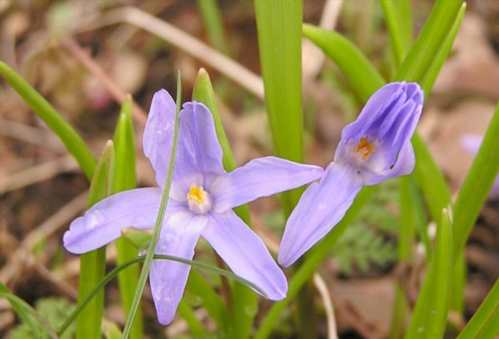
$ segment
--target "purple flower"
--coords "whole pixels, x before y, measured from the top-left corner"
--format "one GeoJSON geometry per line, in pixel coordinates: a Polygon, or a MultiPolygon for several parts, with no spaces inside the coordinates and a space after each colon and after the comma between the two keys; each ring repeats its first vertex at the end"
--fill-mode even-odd
{"type": "MultiPolygon", "coordinates": [[[[217,138],[211,113],[203,104],[195,102],[184,103],[180,116],[180,130],[174,175],[167,210],[156,253],[191,259],[194,254],[194,249],[200,235],[206,239],[234,273],[256,285],[268,299],[277,300],[284,298],[287,292],[286,277],[275,262],[259,237],[233,212],[233,208],[261,197],[298,187],[321,177],[323,170],[319,167],[299,164],[273,157],[259,158],[229,173],[225,173],[222,163],[222,151],[217,138]]],[[[154,170],[159,187],[141,188],[116,194],[96,204],[82,216],[73,221],[64,236],[64,245],[70,252],[78,254],[94,250],[118,238],[125,227],[144,229],[152,228],[158,213],[162,186],[165,180],[170,153],[176,104],[164,89],[154,95],[143,137],[143,149],[154,170]]],[[[171,323],[185,287],[190,267],[181,263],[156,259],[151,266],[150,283],[153,297],[160,323],[165,324],[171,323]]]]}
{"type": "Polygon", "coordinates": [[[374,185],[393,177],[409,174],[414,168],[415,158],[410,139],[414,132],[422,110],[423,93],[416,83],[389,83],[372,95],[357,119],[344,128],[333,161],[327,168],[320,182],[311,184],[302,196],[298,204],[289,217],[281,244],[278,259],[280,264],[286,267],[292,264],[332,229],[342,218],[351,205],[356,195],[364,185],[374,185]]]}
{"type": "MultiPolygon", "coordinates": [[[[474,134],[465,134],[461,139],[461,143],[464,148],[473,155],[477,154],[483,139],[482,136],[474,134]]],[[[499,197],[499,176],[497,176],[490,192],[489,197],[494,198],[499,197]]]]}

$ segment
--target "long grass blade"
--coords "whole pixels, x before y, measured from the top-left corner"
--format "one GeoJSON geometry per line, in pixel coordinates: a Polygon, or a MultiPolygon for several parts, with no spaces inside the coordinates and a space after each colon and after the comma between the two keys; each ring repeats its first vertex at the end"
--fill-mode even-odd
{"type": "Polygon", "coordinates": [[[478,153],[475,158],[460,190],[454,207],[455,246],[456,250],[461,251],[465,245],[481,209],[487,198],[488,194],[491,189],[499,170],[499,153],[496,146],[499,145],[499,103],[487,130],[478,153]]]}
{"type": "Polygon", "coordinates": [[[447,59],[449,55],[458,32],[461,26],[462,20],[466,11],[466,3],[463,3],[448,34],[442,45],[435,56],[433,61],[421,81],[421,86],[424,91],[426,96],[429,96],[430,92],[441,69],[443,65],[447,59]]]}
{"type": "Polygon", "coordinates": [[[324,53],[337,64],[340,69],[346,76],[352,88],[359,99],[364,102],[369,98],[371,94],[384,85],[385,81],[377,70],[359,48],[346,38],[340,34],[334,31],[328,31],[309,24],[303,24],[303,35],[324,51],[324,53]]]}
{"type": "Polygon", "coordinates": [[[489,339],[496,338],[499,333],[499,279],[497,279],[494,285],[485,298],[478,309],[457,338],[458,339],[473,339],[477,338],[484,339],[489,339]]]}
{"type": "Polygon", "coordinates": [[[396,76],[396,80],[417,81],[421,81],[426,73],[433,63],[435,56],[441,48],[445,41],[448,34],[451,30],[463,2],[463,0],[437,0],[434,5],[429,16],[424,25],[419,35],[402,64],[396,76]]]}
{"type": "MultiPolygon", "coordinates": [[[[254,318],[256,316],[258,304],[258,299],[254,292],[249,289],[243,284],[235,282],[232,286],[231,293],[231,304],[232,311],[229,315],[230,320],[228,321],[229,325],[228,333],[228,337],[246,338],[250,335],[254,318]]],[[[228,171],[234,170],[237,166],[231,147],[225,132],[216,101],[215,94],[208,74],[204,69],[200,69],[194,86],[193,95],[193,99],[203,103],[210,109],[214,119],[217,135],[223,151],[223,158],[224,168],[228,171]]],[[[236,212],[249,226],[250,222],[250,215],[248,205],[237,207],[236,212]]]]}
{"type": "Polygon", "coordinates": [[[208,34],[209,39],[212,45],[217,49],[228,55],[229,49],[225,37],[222,16],[219,9],[217,0],[197,0],[197,4],[200,10],[204,24],[208,34]]]}
{"type": "Polygon", "coordinates": [[[408,330],[405,336],[406,339],[443,338],[445,328],[447,321],[447,317],[450,294],[450,287],[453,269],[452,270],[453,258],[453,247],[452,234],[451,213],[448,209],[444,209],[439,223],[437,229],[437,234],[436,243],[429,270],[426,275],[418,297],[408,330]]]}
{"type": "Polygon", "coordinates": [[[267,314],[262,320],[254,338],[257,339],[264,339],[269,338],[273,329],[279,325],[279,320],[282,313],[302,288],[311,278],[325,258],[330,254],[330,250],[341,236],[351,222],[353,222],[362,208],[372,196],[376,189],[372,186],[363,189],[357,196],[354,202],[340,223],[336,225],[332,231],[317,245],[311,251],[303,263],[293,275],[289,283],[287,296],[284,300],[274,303],[267,314]]]}
{"type": "MultiPolygon", "coordinates": [[[[112,194],[137,187],[136,186],[136,167],[135,144],[135,136],[132,118],[132,111],[133,105],[131,97],[128,97],[122,104],[121,110],[116,127],[114,135],[115,155],[115,163],[112,180],[112,194]]],[[[125,315],[129,312],[137,285],[139,274],[139,266],[133,266],[128,269],[121,272],[118,277],[118,284],[120,293],[121,301],[125,315]]],[[[118,265],[126,262],[138,256],[138,249],[126,239],[121,237],[116,241],[117,257],[117,261],[118,265]]],[[[143,325],[141,308],[139,308],[132,328],[131,339],[140,339],[143,335],[143,325]]]]}
{"type": "Polygon", "coordinates": [[[228,326],[228,313],[225,305],[221,297],[205,279],[200,274],[195,271],[190,271],[187,290],[201,300],[201,303],[208,313],[219,327],[219,334],[228,326]]]}
{"type": "MultiPolygon", "coordinates": [[[[302,109],[301,52],[302,0],[254,0],[255,7],[261,68],[264,82],[266,108],[269,119],[274,148],[274,153],[281,157],[302,163],[304,157],[303,152],[303,114],[302,109]]],[[[295,190],[284,195],[284,207],[289,215],[301,192],[295,190]]]]}
{"type": "MultiPolygon", "coordinates": [[[[80,256],[80,269],[78,299],[80,301],[84,299],[95,287],[101,281],[105,274],[105,263],[106,249],[103,247],[80,256]]],[[[114,152],[113,142],[109,141],[106,145],[98,162],[90,186],[88,200],[88,206],[90,207],[110,194],[111,190],[111,178],[113,170],[114,152]]],[[[76,339],[97,338],[101,338],[101,324],[104,311],[104,290],[101,290],[78,318],[76,326],[76,339]]]]}
{"type": "Polygon", "coordinates": [[[391,45],[394,56],[396,67],[400,65],[406,54],[410,43],[407,32],[407,27],[404,23],[404,18],[400,13],[398,6],[397,1],[387,0],[381,0],[381,5],[384,13],[388,28],[390,37],[391,45]]]}
{"type": "Polygon", "coordinates": [[[189,306],[185,300],[181,300],[178,307],[178,312],[180,315],[186,322],[191,333],[193,338],[197,339],[201,339],[206,337],[206,332],[207,330],[201,321],[197,317],[193,309],[189,306]]]}
{"type": "MultiPolygon", "coordinates": [[[[83,301],[79,302],[74,311],[70,314],[66,320],[57,330],[57,335],[61,336],[73,321],[77,318],[79,314],[98,293],[102,289],[111,281],[123,270],[133,265],[141,263],[145,260],[146,256],[139,256],[121,265],[116,267],[105,276],[94,289],[83,301]]],[[[191,260],[179,257],[166,255],[154,255],[152,259],[161,260],[168,260],[188,265],[194,268],[205,270],[211,273],[220,275],[240,282],[263,294],[265,294],[258,287],[251,282],[243,278],[236,275],[230,271],[225,270],[200,261],[191,260]]],[[[0,293],[3,285],[0,284],[0,293]]]]}

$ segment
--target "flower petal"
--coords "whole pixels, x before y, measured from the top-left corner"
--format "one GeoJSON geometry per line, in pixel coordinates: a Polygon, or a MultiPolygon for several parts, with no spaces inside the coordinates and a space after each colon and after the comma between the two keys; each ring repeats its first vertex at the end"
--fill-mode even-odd
{"type": "Polygon", "coordinates": [[[253,160],[241,167],[216,179],[210,189],[215,201],[215,210],[218,212],[224,212],[230,209],[254,200],[260,197],[268,196],[298,187],[320,178],[323,172],[322,168],[310,165],[305,165],[279,158],[270,156],[253,160]]]}
{"type": "Polygon", "coordinates": [[[288,219],[284,234],[281,242],[278,260],[280,264],[286,267],[291,265],[316,243],[321,239],[341,220],[353,201],[362,186],[362,183],[352,170],[346,167],[332,163],[327,168],[325,174],[320,182],[311,184],[304,193],[300,200],[288,219]]]}
{"type": "Polygon", "coordinates": [[[183,105],[180,117],[181,127],[178,155],[182,160],[182,162],[188,164],[198,173],[218,175],[224,173],[222,162],[222,151],[217,136],[212,115],[206,106],[201,103],[195,102],[188,102],[183,105]]]}
{"type": "MultiPolygon", "coordinates": [[[[168,324],[174,319],[177,308],[183,294],[190,269],[190,265],[172,261],[156,259],[152,263],[150,275],[150,283],[152,295],[156,309],[159,322],[164,325],[168,324]]],[[[171,255],[191,260],[194,255],[194,249],[200,235],[208,220],[206,216],[196,216],[186,211],[180,211],[168,217],[161,233],[156,250],[156,254],[171,255]]]]}
{"type": "MultiPolygon", "coordinates": [[[[396,163],[402,159],[409,159],[412,151],[409,144],[421,114],[423,101],[423,92],[417,83],[391,83],[378,90],[369,100],[356,121],[346,126],[343,131],[341,140],[334,158],[337,163],[348,164],[356,168],[365,179],[366,184],[382,181],[394,176],[394,168],[406,167],[396,163]],[[400,154],[403,150],[407,154],[400,154]]],[[[405,161],[404,165],[410,162],[405,161]]]]}
{"type": "Polygon", "coordinates": [[[121,234],[121,230],[126,227],[145,228],[153,227],[154,222],[159,208],[161,193],[159,188],[140,188],[115,194],[101,201],[88,210],[84,215],[76,219],[71,223],[68,231],[64,234],[63,241],[65,248],[72,253],[79,254],[87,252],[98,248],[118,238],[121,234]]]}
{"type": "Polygon", "coordinates": [[[415,156],[412,144],[409,140],[401,150],[398,158],[395,163],[393,167],[380,173],[368,172],[361,173],[363,174],[363,183],[366,185],[373,185],[378,184],[390,178],[406,175],[410,174],[414,169],[415,165],[415,156]]]}
{"type": "Polygon", "coordinates": [[[176,104],[170,95],[166,90],[162,89],[154,94],[144,130],[143,139],[143,149],[144,153],[149,160],[155,172],[156,181],[159,186],[163,186],[165,179],[169,160],[172,141],[176,108],[176,104]]]}
{"type": "Polygon", "coordinates": [[[251,282],[264,292],[266,297],[272,300],[279,300],[285,298],[287,291],[287,283],[285,275],[275,262],[261,239],[232,211],[228,211],[224,213],[212,213],[212,219],[203,232],[202,235],[210,244],[235,274],[251,282]]]}

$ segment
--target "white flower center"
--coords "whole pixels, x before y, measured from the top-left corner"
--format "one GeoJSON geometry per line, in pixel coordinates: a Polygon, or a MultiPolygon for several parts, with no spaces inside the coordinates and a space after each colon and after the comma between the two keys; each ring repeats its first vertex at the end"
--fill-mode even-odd
{"type": "Polygon", "coordinates": [[[203,187],[199,185],[191,184],[189,188],[187,195],[187,200],[189,208],[191,211],[197,214],[204,214],[211,210],[212,202],[209,193],[205,191],[203,187]]]}

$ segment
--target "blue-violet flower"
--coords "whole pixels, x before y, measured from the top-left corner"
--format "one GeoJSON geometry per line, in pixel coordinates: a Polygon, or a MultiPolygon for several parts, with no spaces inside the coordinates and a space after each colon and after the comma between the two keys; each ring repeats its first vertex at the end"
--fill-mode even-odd
{"type": "Polygon", "coordinates": [[[415,162],[414,152],[410,141],[421,114],[423,101],[423,92],[416,83],[389,83],[372,95],[356,120],[345,127],[342,132],[341,139],[335,153],[334,162],[328,165],[320,181],[309,186],[288,219],[281,245],[278,258],[280,264],[286,267],[292,264],[332,229],[342,218],[351,205],[356,195],[364,185],[375,185],[389,178],[408,174],[413,170],[415,162]]]}
{"type": "MultiPolygon", "coordinates": [[[[206,239],[234,273],[254,284],[271,300],[283,299],[288,291],[286,277],[271,256],[261,239],[233,212],[233,208],[261,197],[298,187],[321,177],[323,170],[319,167],[300,164],[274,157],[265,157],[256,159],[229,173],[225,172],[222,163],[222,151],[217,138],[212,116],[206,106],[197,102],[186,102],[180,113],[180,126],[175,167],[169,200],[156,253],[191,259],[199,237],[206,239]]],[[[143,137],[143,149],[154,170],[158,187],[138,188],[113,195],[96,204],[83,215],[72,222],[63,239],[65,248],[75,254],[85,253],[105,245],[119,237],[123,229],[130,227],[145,229],[153,227],[159,209],[161,188],[165,181],[170,153],[176,106],[168,92],[161,90],[154,94],[143,137]]],[[[186,284],[190,266],[181,263],[164,260],[154,260],[149,277],[152,294],[160,323],[167,325],[172,321],[186,284]]]]}

